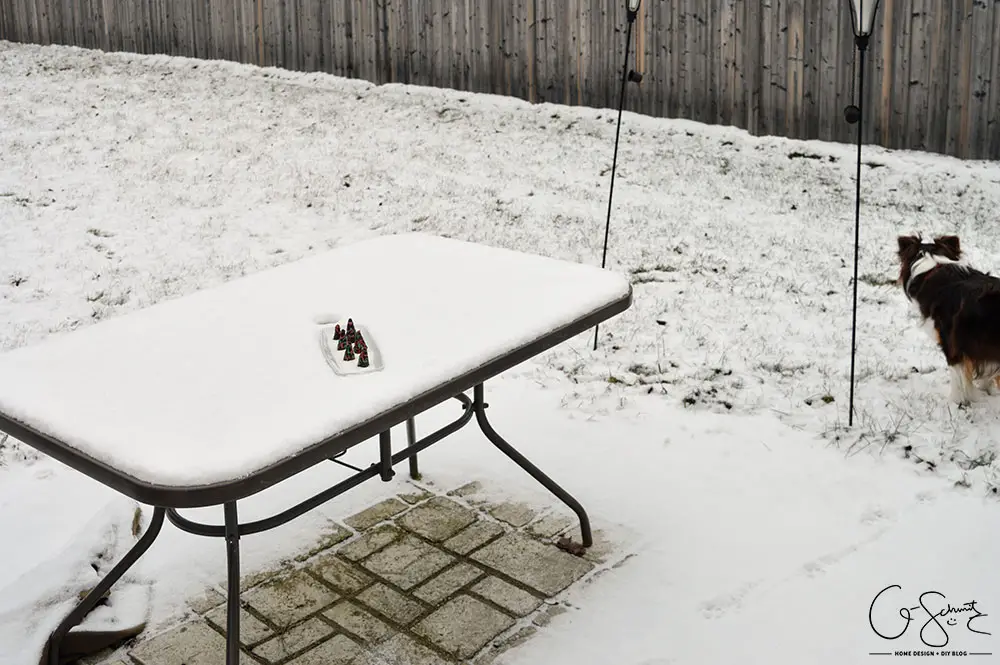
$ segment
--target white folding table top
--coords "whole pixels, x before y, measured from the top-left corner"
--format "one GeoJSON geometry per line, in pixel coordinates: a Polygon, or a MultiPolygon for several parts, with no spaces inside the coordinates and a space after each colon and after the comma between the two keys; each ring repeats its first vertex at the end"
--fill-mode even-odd
{"type": "Polygon", "coordinates": [[[226,483],[251,475],[374,418],[615,303],[631,299],[631,286],[624,276],[594,267],[421,234],[405,234],[372,239],[274,268],[67,333],[54,335],[41,343],[0,354],[0,414],[77,455],[150,486],[180,488],[226,483]],[[319,346],[319,322],[332,316],[350,318],[364,326],[377,344],[386,365],[381,371],[352,376],[337,375],[327,363],[319,346]]]}

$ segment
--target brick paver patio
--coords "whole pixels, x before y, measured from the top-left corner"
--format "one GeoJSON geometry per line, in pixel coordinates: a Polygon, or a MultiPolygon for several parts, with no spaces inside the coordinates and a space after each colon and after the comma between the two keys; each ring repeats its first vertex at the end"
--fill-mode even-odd
{"type": "MultiPolygon", "coordinates": [[[[594,547],[581,558],[563,551],[553,544],[563,534],[579,539],[579,527],[570,514],[541,511],[519,502],[491,503],[481,498],[479,483],[472,483],[441,495],[414,484],[398,495],[380,502],[334,525],[308,554],[281,570],[250,575],[243,581],[241,622],[242,662],[252,665],[440,665],[448,663],[489,664],[505,651],[527,640],[553,617],[568,608],[559,598],[572,586],[586,581],[607,566],[615,550],[597,529],[594,547]]],[[[151,637],[145,636],[116,651],[113,658],[90,659],[87,665],[219,665],[225,657],[225,587],[189,600],[189,605],[198,618],[151,637]]]]}

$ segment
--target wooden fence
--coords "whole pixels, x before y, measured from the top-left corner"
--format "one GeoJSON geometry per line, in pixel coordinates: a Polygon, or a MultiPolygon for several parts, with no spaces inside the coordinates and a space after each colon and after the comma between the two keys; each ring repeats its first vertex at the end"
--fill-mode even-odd
{"type": "MultiPolygon", "coordinates": [[[[624,0],[0,0],[0,39],[43,44],[58,43],[110,50],[224,59],[304,71],[321,71],[378,82],[399,82],[512,95],[529,100],[617,108],[625,30],[624,0]]],[[[842,109],[851,102],[857,74],[848,0],[643,0],[635,28],[633,67],[645,76],[640,85],[629,84],[626,108],[646,114],[740,126],[754,134],[853,142],[857,129],[845,123],[842,109]]],[[[866,70],[865,141],[891,147],[934,151],[964,158],[1000,159],[1000,0],[881,0],[866,70]]]]}

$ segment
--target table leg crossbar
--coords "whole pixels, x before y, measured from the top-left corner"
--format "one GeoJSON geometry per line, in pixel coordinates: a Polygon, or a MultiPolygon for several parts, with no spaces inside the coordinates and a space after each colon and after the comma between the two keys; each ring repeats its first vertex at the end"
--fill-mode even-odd
{"type": "Polygon", "coordinates": [[[266,531],[284,524],[376,476],[387,482],[394,476],[393,466],[408,459],[411,478],[419,477],[416,454],[462,428],[475,417],[480,428],[491,443],[575,512],[580,521],[583,548],[592,546],[592,536],[588,516],[578,501],[530,462],[497,433],[487,419],[483,385],[474,386],[473,400],[463,393],[455,396],[462,404],[463,414],[453,422],[417,441],[415,423],[412,418],[406,421],[408,446],[393,455],[389,430],[379,435],[379,461],[364,469],[351,466],[337,459],[342,453],[332,456],[332,461],[358,471],[354,475],[296,505],[268,518],[239,524],[236,501],[224,503],[224,525],[213,525],[196,522],[183,517],[173,508],[156,507],[149,527],[141,539],[110,572],[63,621],[52,635],[49,644],[49,665],[59,665],[59,645],[64,636],[86,616],[106,593],[152,544],[162,527],[164,516],[179,529],[196,535],[225,538],[227,554],[227,665],[240,665],[240,578],[239,537],[266,531]]]}

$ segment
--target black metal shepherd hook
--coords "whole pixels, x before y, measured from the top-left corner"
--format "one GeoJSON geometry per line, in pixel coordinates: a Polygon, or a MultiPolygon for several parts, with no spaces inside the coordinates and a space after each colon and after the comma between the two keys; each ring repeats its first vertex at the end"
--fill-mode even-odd
{"type": "MultiPolygon", "coordinates": [[[[636,19],[641,0],[627,0],[627,25],[625,55],[622,75],[619,106],[613,161],[611,173],[611,180],[602,261],[601,267],[605,269],[610,227],[610,220],[618,151],[622,113],[627,82],[631,80],[637,83],[641,81],[642,75],[629,69],[628,65],[632,31],[632,27],[636,19]]],[[[595,326],[594,341],[594,351],[597,347],[599,326],[595,326]]]]}
{"type": "Polygon", "coordinates": [[[878,5],[878,0],[849,0],[852,14],[852,26],[855,36],[855,43],[859,53],[858,92],[857,105],[852,104],[845,108],[845,118],[848,123],[858,125],[857,139],[856,196],[855,219],[854,260],[851,353],[849,412],[849,427],[853,426],[854,404],[857,307],[860,222],[860,201],[861,161],[863,130],[863,115],[860,108],[864,98],[864,79],[865,57],[878,5]]]}

